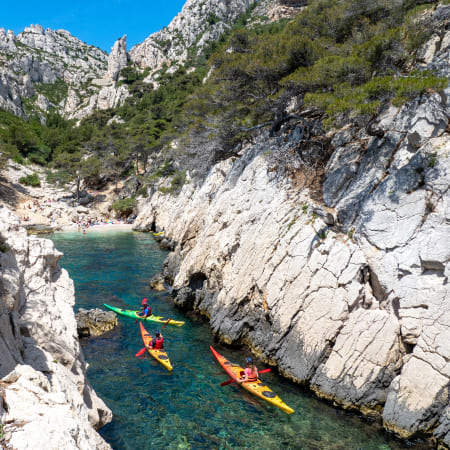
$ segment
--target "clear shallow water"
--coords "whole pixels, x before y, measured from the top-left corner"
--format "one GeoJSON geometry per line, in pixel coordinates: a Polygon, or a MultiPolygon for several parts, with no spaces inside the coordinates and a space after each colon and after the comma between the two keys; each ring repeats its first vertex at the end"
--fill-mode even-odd
{"type": "MultiPolygon", "coordinates": [[[[389,436],[351,414],[335,409],[272,372],[262,375],[262,379],[296,412],[290,415],[256,398],[233,384],[225,387],[218,385],[228,377],[209,352],[209,345],[213,344],[217,350],[232,361],[242,363],[246,356],[243,352],[229,349],[214,343],[208,325],[199,319],[186,317],[175,308],[167,295],[152,292],[148,284],[151,277],[159,271],[166,254],[162,252],[149,233],[111,232],[89,232],[86,236],[76,232],[55,234],[50,237],[65,255],[60,264],[68,270],[75,283],[76,293],[76,308],[103,307],[103,303],[137,309],[143,296],[148,298],[155,313],[186,321],[183,327],[166,327],[164,331],[165,345],[174,368],[173,372],[169,372],[149,356],[142,360],[134,358],[135,353],[143,347],[138,326],[131,318],[119,317],[119,327],[104,336],[83,342],[85,357],[89,364],[88,376],[96,391],[113,411],[114,420],[99,432],[116,449],[223,449],[234,448],[275,449],[284,448],[318,450],[331,449],[335,450],[348,449],[381,450],[405,448],[403,444],[393,440],[389,436]]],[[[158,328],[156,324],[146,323],[146,328],[153,332],[158,328]]]]}

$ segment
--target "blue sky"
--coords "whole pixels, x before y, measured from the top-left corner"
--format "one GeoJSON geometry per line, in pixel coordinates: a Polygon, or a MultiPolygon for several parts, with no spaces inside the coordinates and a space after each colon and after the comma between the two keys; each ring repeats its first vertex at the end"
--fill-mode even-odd
{"type": "Polygon", "coordinates": [[[2,9],[0,16],[0,28],[11,29],[17,34],[31,24],[40,24],[45,28],[58,29],[63,28],[81,40],[91,45],[95,45],[108,52],[117,38],[127,35],[127,49],[142,41],[152,33],[169,24],[172,19],[182,8],[186,0],[70,0],[66,1],[56,0],[16,0],[7,2],[7,7],[2,9]]]}

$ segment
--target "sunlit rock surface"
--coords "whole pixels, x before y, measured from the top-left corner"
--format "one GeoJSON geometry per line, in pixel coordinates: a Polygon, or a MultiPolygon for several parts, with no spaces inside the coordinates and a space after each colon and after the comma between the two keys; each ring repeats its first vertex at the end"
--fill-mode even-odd
{"type": "Polygon", "coordinates": [[[4,206],[0,206],[0,372],[0,385],[2,389],[0,416],[6,443],[17,449],[35,448],[68,449],[106,449],[110,448],[95,430],[112,420],[111,412],[93,390],[86,378],[86,365],[77,336],[77,328],[73,310],[74,300],[74,286],[66,271],[58,266],[58,260],[62,255],[49,240],[27,236],[16,217],[4,206]]]}
{"type": "MultiPolygon", "coordinates": [[[[372,123],[377,135],[355,125],[336,131],[332,137],[333,152],[327,164],[321,194],[324,204],[314,203],[307,189],[295,189],[287,179],[277,177],[270,163],[270,153],[295,147],[295,133],[282,129],[277,137],[263,133],[237,157],[223,161],[213,168],[201,187],[187,182],[178,198],[154,191],[149,199],[141,199],[135,229],[165,231],[164,237],[179,243],[162,268],[166,279],[175,288],[177,305],[206,313],[215,332],[225,341],[247,343],[268,362],[275,363],[286,376],[309,385],[318,395],[330,399],[346,408],[356,408],[367,414],[380,414],[386,428],[406,438],[422,432],[432,433],[444,444],[449,440],[450,324],[450,291],[448,282],[450,251],[450,142],[447,125],[450,113],[446,92],[429,92],[399,108],[389,107],[372,123]],[[330,213],[336,225],[327,218],[330,213]]],[[[444,34],[439,50],[426,59],[445,76],[450,72],[444,34]]]]}

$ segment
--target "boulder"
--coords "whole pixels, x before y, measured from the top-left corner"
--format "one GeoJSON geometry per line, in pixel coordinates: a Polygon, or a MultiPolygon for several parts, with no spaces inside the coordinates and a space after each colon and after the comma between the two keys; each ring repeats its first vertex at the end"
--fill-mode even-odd
{"type": "Polygon", "coordinates": [[[167,238],[163,238],[160,243],[160,248],[164,250],[172,250],[174,246],[171,240],[167,238]]]}
{"type": "Polygon", "coordinates": [[[92,195],[88,194],[85,196],[80,198],[79,201],[79,205],[85,206],[94,201],[94,197],[92,195]]]}
{"type": "Polygon", "coordinates": [[[165,291],[166,289],[164,285],[164,278],[162,274],[161,273],[157,273],[159,274],[154,275],[151,280],[150,282],[150,286],[153,290],[158,291],[165,291]]]}
{"type": "Polygon", "coordinates": [[[99,336],[115,328],[118,324],[118,320],[116,314],[111,311],[105,311],[97,308],[88,310],[80,308],[76,314],[77,327],[77,331],[80,338],[87,337],[92,337],[99,336]]]}

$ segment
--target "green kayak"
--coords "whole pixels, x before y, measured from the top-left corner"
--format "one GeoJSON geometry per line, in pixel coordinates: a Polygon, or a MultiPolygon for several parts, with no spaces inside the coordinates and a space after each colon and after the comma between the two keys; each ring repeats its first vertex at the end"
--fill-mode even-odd
{"type": "MultiPolygon", "coordinates": [[[[105,307],[113,311],[118,314],[136,319],[145,320],[160,323],[165,323],[170,319],[165,317],[152,315],[148,317],[144,318],[138,315],[138,311],[126,310],[108,305],[109,304],[104,304],[105,307]]],[[[177,321],[171,319],[168,325],[179,326],[185,325],[183,321],[177,321]]]]}

